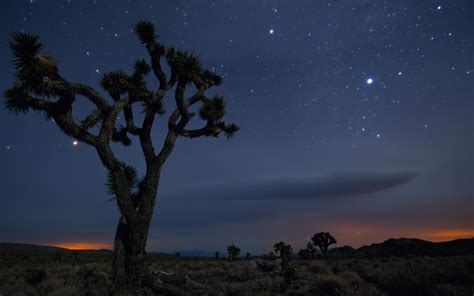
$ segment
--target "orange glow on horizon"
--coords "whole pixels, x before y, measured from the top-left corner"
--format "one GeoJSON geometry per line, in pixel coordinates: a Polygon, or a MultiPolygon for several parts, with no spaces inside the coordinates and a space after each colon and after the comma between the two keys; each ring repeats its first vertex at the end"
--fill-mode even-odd
{"type": "Polygon", "coordinates": [[[391,238],[416,238],[433,242],[442,242],[466,238],[474,238],[474,228],[442,228],[435,227],[431,228],[427,227],[406,227],[398,227],[393,225],[375,224],[352,222],[346,222],[344,223],[336,223],[328,225],[326,229],[334,235],[338,241],[338,246],[349,245],[356,248],[365,245],[369,245],[373,243],[380,243],[391,238]]]}
{"type": "Polygon", "coordinates": [[[435,240],[448,240],[462,238],[470,238],[474,237],[474,230],[468,229],[442,229],[444,230],[439,230],[428,232],[425,236],[428,238],[435,240]]]}
{"type": "Polygon", "coordinates": [[[53,244],[54,246],[73,250],[91,250],[106,249],[110,249],[111,245],[107,243],[99,242],[62,242],[64,243],[59,243],[53,244]]]}

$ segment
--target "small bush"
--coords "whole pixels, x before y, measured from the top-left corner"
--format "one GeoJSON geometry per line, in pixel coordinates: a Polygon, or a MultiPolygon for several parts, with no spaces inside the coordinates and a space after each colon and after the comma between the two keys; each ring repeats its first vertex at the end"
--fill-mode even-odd
{"type": "Polygon", "coordinates": [[[333,275],[320,275],[317,279],[313,285],[311,286],[310,291],[311,295],[320,295],[335,296],[344,295],[348,292],[349,288],[346,282],[341,278],[337,276],[333,275]]]}
{"type": "Polygon", "coordinates": [[[316,274],[321,275],[328,275],[332,274],[332,272],[330,268],[324,262],[320,261],[314,261],[310,263],[309,270],[316,274]]]}
{"type": "Polygon", "coordinates": [[[32,286],[36,286],[39,284],[46,278],[47,274],[45,270],[41,269],[27,269],[26,271],[25,269],[25,274],[24,278],[25,282],[32,286]]]}

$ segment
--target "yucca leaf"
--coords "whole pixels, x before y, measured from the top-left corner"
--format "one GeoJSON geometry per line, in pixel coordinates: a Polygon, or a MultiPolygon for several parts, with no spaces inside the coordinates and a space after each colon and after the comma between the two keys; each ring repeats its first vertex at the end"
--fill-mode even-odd
{"type": "Polygon", "coordinates": [[[145,60],[141,59],[135,62],[134,69],[136,74],[139,74],[143,76],[147,75],[151,70],[150,66],[148,64],[145,60]]]}
{"type": "Polygon", "coordinates": [[[153,23],[149,21],[146,21],[142,20],[137,23],[134,28],[135,33],[136,33],[140,40],[143,44],[152,44],[155,40],[156,36],[155,31],[155,27],[153,23]]]}
{"type": "Polygon", "coordinates": [[[25,113],[30,110],[28,109],[30,108],[28,102],[28,95],[24,90],[24,89],[19,86],[13,86],[13,87],[6,90],[5,89],[4,95],[5,99],[4,103],[5,107],[9,112],[16,113],[25,113]]]}
{"type": "Polygon", "coordinates": [[[143,102],[143,113],[150,112],[156,113],[161,115],[165,113],[164,106],[163,108],[162,100],[156,100],[152,102],[146,101],[143,102]]]}
{"type": "Polygon", "coordinates": [[[105,90],[113,97],[118,96],[127,92],[126,82],[128,81],[129,77],[123,72],[119,70],[118,71],[114,71],[107,73],[103,75],[100,82],[100,86],[105,90]]]}
{"type": "Polygon", "coordinates": [[[223,80],[221,76],[213,72],[208,70],[204,70],[201,74],[201,79],[202,79],[207,82],[207,81],[211,81],[214,85],[218,86],[223,83],[222,82],[223,80]]]}
{"type": "Polygon", "coordinates": [[[177,74],[179,79],[188,82],[192,80],[195,75],[199,75],[201,71],[201,64],[199,58],[195,55],[191,53],[179,51],[170,50],[168,51],[167,60],[173,71],[177,74]]]}
{"type": "Polygon", "coordinates": [[[224,117],[225,113],[225,108],[224,97],[220,96],[215,96],[210,100],[208,100],[203,103],[199,111],[199,114],[202,119],[208,121],[214,122],[218,121],[224,117]]]}
{"type": "Polygon", "coordinates": [[[221,129],[223,130],[225,135],[228,139],[232,138],[235,134],[240,128],[240,127],[233,123],[226,125],[221,129]]]}
{"type": "MultiPolygon", "coordinates": [[[[138,185],[138,181],[136,169],[124,163],[122,163],[122,167],[124,171],[126,177],[129,190],[131,192],[136,189],[138,185]]],[[[106,186],[108,190],[107,194],[112,195],[117,195],[118,189],[116,181],[113,175],[109,170],[107,174],[106,186]]]]}
{"type": "Polygon", "coordinates": [[[38,36],[28,33],[17,32],[13,32],[9,35],[11,39],[9,43],[9,46],[14,56],[14,60],[13,61],[16,67],[19,68],[29,63],[39,52],[42,47],[41,43],[38,36]]]}

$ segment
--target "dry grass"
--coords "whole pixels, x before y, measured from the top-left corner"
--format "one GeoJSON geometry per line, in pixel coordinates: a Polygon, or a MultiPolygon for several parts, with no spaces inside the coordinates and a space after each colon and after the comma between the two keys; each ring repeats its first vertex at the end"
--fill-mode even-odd
{"type": "MultiPolygon", "coordinates": [[[[267,271],[268,265],[262,268],[262,264],[274,264],[279,265],[277,261],[240,260],[235,262],[205,258],[167,257],[151,257],[147,264],[148,269],[156,275],[158,288],[153,290],[147,289],[136,291],[133,295],[187,295],[290,295],[298,296],[313,295],[463,295],[473,296],[474,291],[474,256],[469,256],[457,257],[425,258],[342,259],[338,260],[292,260],[290,268],[275,268],[271,271],[267,271]]],[[[114,290],[110,278],[110,259],[105,254],[101,257],[83,255],[74,262],[67,260],[56,262],[53,257],[36,257],[0,258],[0,292],[2,296],[17,295],[128,295],[122,291],[114,290]]]]}

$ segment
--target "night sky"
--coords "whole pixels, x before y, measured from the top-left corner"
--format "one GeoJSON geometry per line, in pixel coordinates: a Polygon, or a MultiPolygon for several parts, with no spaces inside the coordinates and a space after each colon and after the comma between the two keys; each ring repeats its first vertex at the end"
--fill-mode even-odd
{"type": "MultiPolygon", "coordinates": [[[[131,28],[141,18],[154,21],[161,42],[199,54],[203,66],[223,75],[224,83],[208,93],[225,95],[227,103],[226,120],[239,124],[241,129],[232,139],[220,138],[179,139],[176,148],[163,169],[155,213],[149,235],[148,251],[221,250],[234,241],[244,252],[269,252],[276,241],[284,240],[298,250],[314,232],[329,231],[338,239],[338,245],[358,246],[395,237],[416,237],[435,241],[474,236],[474,53],[474,0],[321,1],[317,0],[280,1],[264,0],[161,0],[114,0],[3,0],[0,4],[0,88],[3,92],[14,81],[14,67],[8,45],[10,31],[33,32],[41,37],[45,51],[56,58],[62,75],[72,81],[84,82],[99,90],[98,80],[105,72],[120,69],[130,73],[134,60],[149,57],[131,28]]],[[[38,112],[15,116],[1,107],[0,112],[0,241],[71,246],[81,244],[93,247],[111,247],[119,213],[105,186],[106,173],[94,149],[65,136],[54,123],[38,112]]],[[[144,160],[136,140],[131,147],[113,146],[120,158],[144,171],[144,160]]],[[[155,126],[155,141],[162,140],[165,116],[155,126]]],[[[78,118],[92,107],[85,104],[77,106],[78,118]]],[[[164,103],[171,109],[173,102],[170,96],[164,103]]],[[[150,76],[149,84],[157,88],[157,82],[150,76]]]]}

